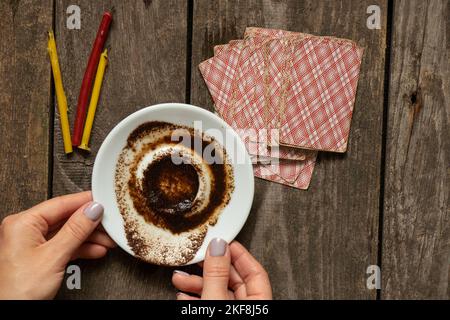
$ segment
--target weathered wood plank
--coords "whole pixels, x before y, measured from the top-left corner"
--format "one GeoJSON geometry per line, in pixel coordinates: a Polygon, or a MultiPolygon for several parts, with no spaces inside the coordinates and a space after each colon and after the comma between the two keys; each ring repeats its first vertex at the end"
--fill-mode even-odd
{"type": "Polygon", "coordinates": [[[450,97],[449,36],[450,24],[448,16],[450,9],[450,1],[405,1],[395,1],[394,9],[392,55],[389,102],[384,214],[382,274],[382,298],[389,299],[449,299],[449,290],[450,232],[449,215],[449,127],[450,97]]]}
{"type": "MultiPolygon", "coordinates": [[[[115,10],[112,26],[106,46],[110,46],[109,60],[92,134],[91,145],[92,152],[88,155],[77,152],[69,158],[64,155],[57,116],[55,120],[55,144],[53,189],[55,194],[62,194],[90,189],[92,167],[96,153],[106,135],[119,121],[131,113],[145,106],[161,102],[184,101],[185,96],[186,52],[186,27],[187,7],[175,0],[143,1],[112,1],[104,2],[84,0],[77,2],[81,9],[81,30],[67,30],[66,25],[66,9],[74,1],[57,1],[56,10],[56,34],[61,60],[63,77],[70,108],[69,116],[72,124],[80,87],[87,61],[103,11],[114,6],[115,10]]],[[[140,262],[117,249],[102,261],[81,262],[82,276],[82,290],[64,290],[60,293],[59,298],[174,298],[175,291],[170,284],[171,270],[166,268],[158,268],[140,262]]]]}
{"type": "Polygon", "coordinates": [[[201,61],[213,55],[213,46],[234,39],[242,38],[246,26],[264,26],[323,35],[331,35],[352,39],[365,48],[348,152],[344,155],[321,153],[309,191],[301,191],[260,180],[256,180],[256,195],[251,215],[239,238],[266,267],[272,280],[275,298],[352,298],[375,299],[375,292],[366,288],[366,267],[377,262],[381,148],[382,144],[383,98],[387,6],[386,1],[237,1],[220,1],[194,0],[193,30],[192,103],[212,109],[212,101],[197,68],[201,61]],[[367,6],[377,3],[381,9],[382,30],[370,30],[366,28],[367,6]]]}
{"type": "Polygon", "coordinates": [[[47,51],[47,30],[51,29],[53,8],[51,0],[44,1],[0,1],[0,142],[1,146],[0,161],[0,202],[2,206],[0,213],[0,218],[31,206],[46,199],[48,195],[48,183],[50,142],[49,122],[52,106],[50,98],[51,94],[51,74],[47,51]]]}

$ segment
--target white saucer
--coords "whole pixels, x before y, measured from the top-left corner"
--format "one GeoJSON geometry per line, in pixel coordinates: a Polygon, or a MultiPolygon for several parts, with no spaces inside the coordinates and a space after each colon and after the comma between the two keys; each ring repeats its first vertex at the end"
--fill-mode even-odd
{"type": "Polygon", "coordinates": [[[235,189],[228,204],[221,213],[217,222],[214,226],[209,226],[208,231],[202,245],[197,252],[195,257],[186,264],[193,264],[204,260],[207,247],[211,239],[218,237],[230,242],[235,238],[245,223],[251,208],[254,192],[254,180],[252,166],[250,158],[243,143],[236,132],[226,123],[216,115],[204,109],[190,105],[175,103],[165,103],[144,108],[130,115],[113,128],[100,147],[94,165],[92,177],[92,190],[94,201],[101,203],[104,207],[104,214],[102,223],[106,231],[121,248],[130,254],[135,255],[127,242],[122,216],[117,205],[114,183],[116,162],[123,148],[126,144],[129,134],[140,125],[149,121],[161,121],[193,127],[195,121],[202,121],[202,129],[207,135],[212,136],[225,147],[227,153],[233,165],[235,189]]]}

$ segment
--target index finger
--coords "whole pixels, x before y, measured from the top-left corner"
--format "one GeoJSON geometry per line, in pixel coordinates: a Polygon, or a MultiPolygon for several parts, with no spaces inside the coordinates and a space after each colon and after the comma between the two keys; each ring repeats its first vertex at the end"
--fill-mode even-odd
{"type": "Polygon", "coordinates": [[[84,204],[92,200],[92,196],[91,191],[85,191],[83,192],[77,193],[61,196],[59,196],[43,202],[25,211],[24,210],[24,214],[29,214],[36,215],[43,218],[47,223],[48,226],[51,226],[69,217],[79,208],[84,204]]]}
{"type": "Polygon", "coordinates": [[[234,240],[230,245],[231,260],[232,264],[243,280],[246,286],[247,299],[272,299],[272,292],[270,282],[267,273],[261,265],[241,244],[234,240]]]}

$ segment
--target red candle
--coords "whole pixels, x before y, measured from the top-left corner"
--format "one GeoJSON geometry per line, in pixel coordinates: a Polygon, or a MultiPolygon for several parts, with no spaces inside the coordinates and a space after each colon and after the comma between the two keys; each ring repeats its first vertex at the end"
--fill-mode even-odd
{"type": "Polygon", "coordinates": [[[78,146],[81,142],[82,134],[84,126],[88,101],[96,71],[102,50],[107,37],[112,18],[112,14],[109,12],[105,12],[98,30],[95,40],[88,62],[82,83],[78,100],[77,108],[72,137],[72,146],[78,146]]]}

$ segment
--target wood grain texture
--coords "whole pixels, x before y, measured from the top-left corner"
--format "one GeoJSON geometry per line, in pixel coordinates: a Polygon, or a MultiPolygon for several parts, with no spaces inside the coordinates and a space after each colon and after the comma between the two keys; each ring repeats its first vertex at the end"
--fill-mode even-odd
{"type": "MultiPolygon", "coordinates": [[[[55,116],[55,139],[53,189],[55,195],[90,189],[91,173],[96,153],[107,134],[118,122],[133,112],[145,106],[163,102],[184,102],[186,85],[186,28],[187,7],[175,0],[143,1],[92,1],[85,0],[77,2],[81,9],[81,30],[67,30],[66,25],[66,9],[74,1],[56,1],[56,35],[62,68],[62,74],[68,99],[70,120],[72,125],[81,83],[92,45],[104,10],[114,8],[113,21],[106,46],[110,47],[109,59],[92,133],[90,145],[92,152],[88,154],[77,151],[71,156],[64,155],[59,126],[59,118],[55,116]]],[[[82,290],[64,290],[59,294],[59,298],[119,298],[142,299],[173,298],[176,292],[170,283],[171,270],[148,265],[140,262],[125,253],[119,249],[110,253],[107,258],[101,261],[80,262],[82,273],[82,290]]]]}
{"type": "Polygon", "coordinates": [[[0,142],[1,146],[0,161],[0,202],[3,206],[0,210],[0,218],[12,213],[25,209],[47,198],[48,193],[49,123],[52,105],[50,104],[51,88],[51,74],[47,51],[47,30],[51,29],[52,23],[52,1],[0,1],[0,142]]]}
{"type": "Polygon", "coordinates": [[[450,78],[449,53],[450,45],[449,36],[450,24],[448,16],[450,9],[450,1],[405,1],[395,1],[393,23],[392,55],[388,118],[383,241],[382,278],[382,299],[449,299],[450,235],[449,212],[449,150],[450,78]]]}
{"type": "Polygon", "coordinates": [[[212,100],[197,68],[199,63],[213,55],[213,46],[242,37],[246,26],[271,27],[323,35],[330,35],[352,39],[365,48],[348,150],[344,155],[321,153],[308,191],[302,191],[257,179],[255,199],[249,219],[238,237],[267,269],[272,281],[275,298],[296,299],[326,298],[375,299],[376,293],[366,289],[366,267],[377,262],[381,149],[382,143],[383,97],[387,6],[386,1],[255,1],[220,1],[194,0],[192,76],[191,99],[193,104],[212,109],[212,100]],[[382,30],[370,30],[366,28],[367,6],[377,4],[381,7],[382,30]]]}
{"type": "MultiPolygon", "coordinates": [[[[344,156],[321,153],[309,191],[301,191],[257,179],[255,199],[250,217],[238,238],[267,269],[271,277],[275,298],[375,298],[375,292],[365,289],[367,265],[377,263],[380,176],[387,6],[385,1],[346,1],[194,0],[191,103],[213,110],[211,99],[197,68],[201,61],[212,56],[214,45],[241,38],[246,26],[262,26],[350,38],[365,48],[348,151],[344,156]],[[375,3],[381,7],[382,30],[366,29],[366,7],[375,3]]],[[[68,157],[64,155],[57,113],[54,120],[54,138],[49,127],[56,101],[52,98],[50,65],[48,61],[46,31],[52,27],[53,1],[0,0],[0,132],[2,151],[0,155],[1,217],[29,207],[49,197],[49,156],[54,142],[52,190],[57,195],[89,189],[95,154],[106,135],[122,118],[144,106],[160,102],[183,101],[186,94],[186,69],[187,6],[177,1],[76,1],[81,8],[81,30],[67,30],[66,25],[66,8],[74,2],[56,0],[56,37],[72,125],[81,81],[102,12],[114,6],[116,11],[109,39],[110,57],[91,140],[92,154],[76,152],[68,157]]],[[[381,297],[385,299],[422,298],[449,299],[450,226],[449,221],[449,63],[449,0],[402,0],[394,2],[385,173],[382,260],[383,281],[381,297]]],[[[63,288],[57,297],[74,299],[87,298],[172,299],[176,290],[170,286],[171,270],[141,263],[118,248],[103,260],[77,262],[82,268],[82,289],[69,291],[63,288]]]]}

